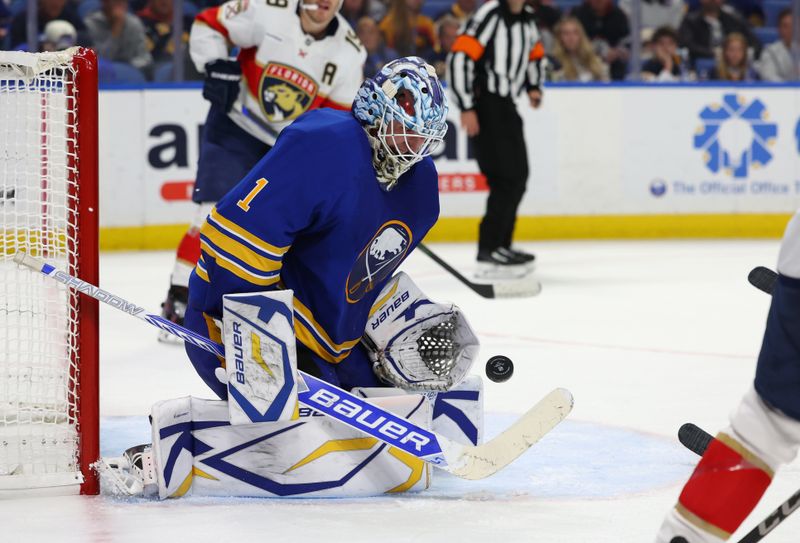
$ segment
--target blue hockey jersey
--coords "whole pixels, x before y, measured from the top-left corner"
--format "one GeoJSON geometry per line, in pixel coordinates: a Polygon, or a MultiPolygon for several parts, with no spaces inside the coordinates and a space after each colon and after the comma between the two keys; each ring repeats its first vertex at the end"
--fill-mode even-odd
{"type": "MultiPolygon", "coordinates": [[[[372,165],[372,152],[364,130],[350,112],[321,109],[304,114],[282,132],[273,149],[215,206],[201,230],[202,255],[191,277],[187,323],[203,321],[189,316],[190,311],[219,319],[222,315],[222,295],[285,288],[294,290],[295,332],[298,340],[322,359],[335,364],[344,359],[361,338],[374,300],[390,276],[436,222],[439,213],[437,172],[431,159],[427,157],[404,174],[392,192],[381,190],[372,165]]],[[[205,317],[210,329],[203,332],[214,336],[211,320],[205,317]]]]}

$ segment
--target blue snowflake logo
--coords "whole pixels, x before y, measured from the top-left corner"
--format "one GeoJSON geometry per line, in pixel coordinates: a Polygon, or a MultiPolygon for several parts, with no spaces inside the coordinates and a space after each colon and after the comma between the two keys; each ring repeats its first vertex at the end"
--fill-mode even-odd
{"type": "Polygon", "coordinates": [[[763,167],[773,158],[769,148],[774,145],[777,134],[777,123],[768,122],[768,113],[763,103],[758,98],[749,103],[742,97],[735,94],[728,94],[723,97],[723,104],[712,104],[704,108],[700,113],[700,118],[703,124],[697,130],[694,137],[694,148],[704,150],[704,162],[711,172],[716,173],[723,169],[735,178],[747,177],[749,169],[763,167]]]}

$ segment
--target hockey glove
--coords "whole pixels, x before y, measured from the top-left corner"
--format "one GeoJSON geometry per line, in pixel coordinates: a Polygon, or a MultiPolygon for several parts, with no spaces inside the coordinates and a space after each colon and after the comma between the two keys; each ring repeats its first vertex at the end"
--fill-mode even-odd
{"type": "Polygon", "coordinates": [[[230,111],[239,93],[239,86],[241,78],[241,67],[237,61],[223,59],[219,59],[210,62],[205,65],[205,73],[206,75],[203,88],[203,97],[212,103],[222,107],[226,113],[230,111]]]}

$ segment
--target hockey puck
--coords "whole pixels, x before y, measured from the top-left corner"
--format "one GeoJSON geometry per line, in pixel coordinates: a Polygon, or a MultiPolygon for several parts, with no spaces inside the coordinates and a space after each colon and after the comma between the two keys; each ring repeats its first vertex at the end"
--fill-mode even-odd
{"type": "Polygon", "coordinates": [[[688,543],[688,540],[685,538],[681,536],[676,536],[669,542],[672,543],[688,543]]]}
{"type": "Polygon", "coordinates": [[[512,361],[508,357],[501,355],[496,355],[489,359],[486,364],[486,374],[489,379],[494,382],[501,383],[506,381],[512,377],[514,369],[512,361]]]}

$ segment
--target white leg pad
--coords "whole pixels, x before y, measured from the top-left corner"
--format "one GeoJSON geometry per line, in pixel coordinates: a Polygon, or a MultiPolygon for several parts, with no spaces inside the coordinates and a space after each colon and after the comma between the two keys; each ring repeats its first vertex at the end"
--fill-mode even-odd
{"type": "Polygon", "coordinates": [[[781,246],[778,262],[778,271],[783,275],[797,279],[800,279],[800,210],[793,216],[786,229],[781,246]]]}
{"type": "Polygon", "coordinates": [[[800,443],[800,421],[791,418],[765,404],[752,386],[745,395],[730,419],[731,426],[723,431],[738,441],[768,465],[775,471],[782,465],[790,462],[796,457],[800,443]]]}
{"type": "MultiPolygon", "coordinates": [[[[414,391],[426,396],[433,405],[433,431],[458,443],[470,445],[477,445],[483,442],[484,429],[483,382],[481,377],[477,375],[469,375],[458,384],[449,390],[444,392],[424,391],[414,391]]],[[[384,397],[408,393],[402,389],[391,387],[358,387],[353,389],[352,393],[368,398],[384,397]]]]}
{"type": "Polygon", "coordinates": [[[224,295],[223,300],[223,322],[230,418],[230,423],[235,425],[259,422],[294,420],[298,417],[297,359],[293,317],[293,292],[289,290],[257,293],[224,295]]]}
{"type": "MultiPolygon", "coordinates": [[[[186,397],[157,403],[152,409],[153,445],[160,498],[187,496],[318,497],[349,497],[422,490],[430,486],[430,466],[421,460],[310,410],[301,410],[301,419],[233,426],[229,424],[227,402],[186,397]]],[[[425,396],[411,394],[374,399],[374,403],[425,428],[430,428],[431,407],[425,396]]]]}

